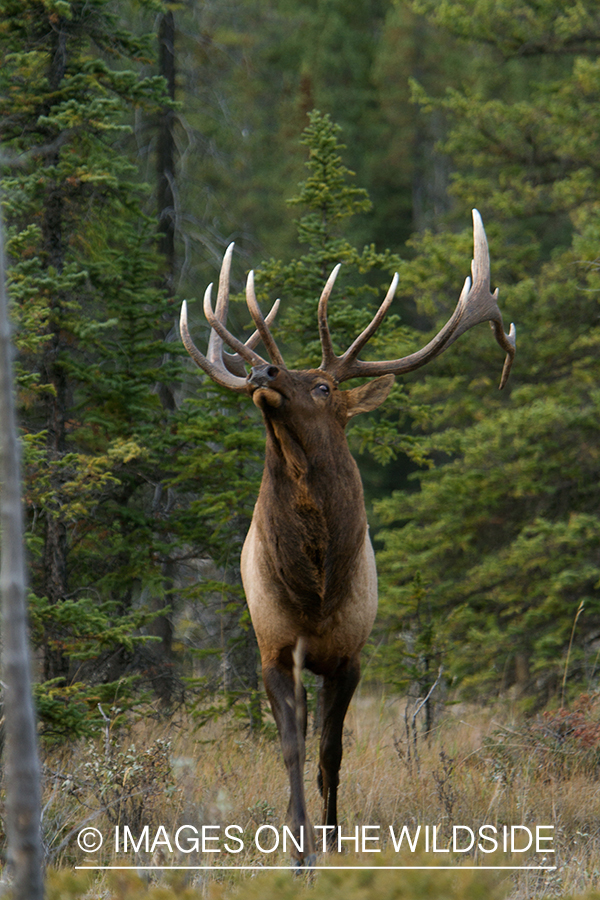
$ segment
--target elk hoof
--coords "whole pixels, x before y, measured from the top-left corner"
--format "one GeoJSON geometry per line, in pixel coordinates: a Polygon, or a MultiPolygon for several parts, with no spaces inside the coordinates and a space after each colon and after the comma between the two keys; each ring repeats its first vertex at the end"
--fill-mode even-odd
{"type": "Polygon", "coordinates": [[[299,876],[303,870],[312,870],[316,864],[316,853],[310,853],[305,856],[303,860],[298,859],[294,859],[293,861],[294,873],[299,876]]]}

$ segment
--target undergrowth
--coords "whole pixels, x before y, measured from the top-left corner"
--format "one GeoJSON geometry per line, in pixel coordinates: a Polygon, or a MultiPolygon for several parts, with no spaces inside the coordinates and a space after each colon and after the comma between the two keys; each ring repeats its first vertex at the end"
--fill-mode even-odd
{"type": "MultiPolygon", "coordinates": [[[[185,718],[133,722],[97,740],[47,750],[44,761],[44,836],[48,857],[47,897],[64,900],[206,898],[210,900],[250,898],[403,898],[536,900],[573,897],[600,898],[600,697],[584,694],[568,709],[558,709],[527,720],[503,707],[491,711],[450,705],[430,735],[405,732],[402,702],[359,693],[346,720],[339,806],[344,852],[319,855],[318,866],[362,866],[363,870],[319,870],[309,876],[259,870],[263,866],[289,866],[289,852],[268,845],[283,833],[288,795],[287,780],[278,744],[270,736],[249,737],[220,723],[195,731],[185,718]],[[104,839],[101,847],[86,853],[77,842],[83,828],[94,828],[104,839]],[[538,826],[549,840],[525,849],[526,836],[538,826]],[[81,866],[131,866],[130,870],[84,872],[81,866]],[[352,837],[367,828],[367,843],[355,847],[352,837]],[[490,865],[530,867],[516,871],[483,869],[490,865]],[[233,825],[238,839],[225,842],[225,830],[233,825]],[[485,839],[493,833],[498,838],[495,854],[485,839]],[[401,849],[393,849],[404,826],[406,832],[401,849]],[[517,836],[515,853],[510,853],[511,828],[517,836]],[[251,840],[260,828],[263,846],[251,840]],[[402,869],[398,866],[429,866],[433,869],[402,869]],[[469,828],[476,839],[469,850],[469,828]],[[126,829],[130,838],[126,851],[123,842],[126,829]],[[179,848],[173,839],[181,828],[179,848]]],[[[320,822],[320,801],[315,783],[319,741],[308,725],[306,789],[312,821],[320,822]]]]}

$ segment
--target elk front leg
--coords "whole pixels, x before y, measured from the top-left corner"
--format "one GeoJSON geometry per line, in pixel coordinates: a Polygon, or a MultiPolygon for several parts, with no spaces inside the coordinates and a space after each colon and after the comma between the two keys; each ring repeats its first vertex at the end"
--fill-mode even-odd
{"type": "MultiPolygon", "coordinates": [[[[358,657],[342,664],[333,676],[325,677],[323,687],[323,721],[320,748],[320,766],[318,778],[319,786],[323,800],[323,825],[337,827],[337,790],[339,782],[339,773],[342,757],[342,743],[343,725],[348,706],[360,679],[360,661],[358,657]]],[[[332,847],[337,838],[336,831],[328,831],[328,844],[332,847]]]]}
{"type": "Polygon", "coordinates": [[[299,851],[292,845],[292,856],[302,864],[310,865],[314,859],[315,847],[313,829],[307,814],[304,786],[305,742],[307,714],[306,707],[306,690],[302,687],[302,706],[300,710],[296,710],[293,670],[285,668],[279,664],[272,664],[263,667],[263,678],[267,694],[278,729],[285,763],[288,773],[290,785],[290,800],[288,808],[288,818],[293,835],[303,850],[299,851]]]}

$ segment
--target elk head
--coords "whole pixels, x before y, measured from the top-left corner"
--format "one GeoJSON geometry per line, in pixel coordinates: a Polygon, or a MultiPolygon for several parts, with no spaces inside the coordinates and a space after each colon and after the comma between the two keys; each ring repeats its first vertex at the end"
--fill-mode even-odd
{"type": "MultiPolygon", "coordinates": [[[[473,209],[474,252],[471,277],[467,277],[453,315],[433,339],[421,349],[403,358],[381,361],[363,361],[358,358],[359,353],[381,324],[392,302],[398,281],[396,274],[380,307],[370,323],[341,356],[334,354],[327,318],[327,304],[341,265],[335,267],[322,292],[318,307],[318,322],[323,359],[318,369],[301,375],[316,411],[338,393],[338,385],[351,378],[401,375],[421,367],[448,348],[459,336],[478,323],[489,321],[498,343],[507,353],[500,383],[501,390],[508,378],[516,346],[515,326],[506,335],[497,301],[498,291],[490,293],[490,263],[487,241],[480,213],[473,209]]],[[[206,357],[195,346],[189,334],[186,302],[182,305],[180,327],[183,344],[194,361],[217,383],[234,391],[252,395],[255,403],[265,414],[286,405],[295,373],[287,368],[269,329],[280,303],[277,299],[265,320],[256,300],[253,271],[248,275],[245,298],[257,331],[243,344],[226,327],[229,291],[229,277],[233,247],[231,243],[225,254],[220,274],[216,310],[211,305],[212,284],[207,288],[204,298],[204,313],[212,329],[206,357]],[[259,341],[263,342],[271,361],[267,362],[253,350],[259,341]],[[244,363],[253,368],[247,377],[244,363]],[[230,353],[224,350],[224,343],[236,352],[230,353]]],[[[350,417],[380,404],[391,388],[392,377],[374,383],[375,389],[365,386],[344,392],[345,399],[337,401],[340,418],[350,417]]]]}

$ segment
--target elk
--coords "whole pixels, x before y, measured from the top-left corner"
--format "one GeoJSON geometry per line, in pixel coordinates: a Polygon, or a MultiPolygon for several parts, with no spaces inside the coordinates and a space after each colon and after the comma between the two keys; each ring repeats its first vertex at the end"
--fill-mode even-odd
{"type": "Polygon", "coordinates": [[[344,434],[347,422],[357,414],[375,409],[387,398],[396,376],[415,370],[441,353],[470,327],[488,320],[506,356],[500,387],[506,383],[516,346],[514,325],[506,335],[497,301],[498,291],[491,295],[488,245],[480,215],[473,210],[474,254],[471,277],[467,277],[454,313],[437,335],[422,349],[404,358],[384,361],[361,361],[358,354],[380,325],[392,301],[398,281],[397,274],[372,321],[341,357],[334,354],[327,316],[327,306],[340,266],[335,267],[321,294],[317,315],[323,359],[317,369],[299,371],[288,369],[269,329],[280,301],[264,319],[256,299],[252,271],[247,278],[246,299],[256,330],[244,344],[226,329],[232,245],[226,250],[221,269],[216,307],[213,311],[210,284],[204,296],[204,312],[211,329],[206,357],[195,347],[188,329],[186,303],[182,307],[180,325],[182,341],[190,356],[216,383],[250,397],[263,414],[267,436],[262,483],[241,557],[242,580],[260,651],[264,684],[278,730],[290,784],[289,823],[297,845],[292,851],[297,865],[311,865],[315,857],[315,836],[307,813],[304,786],[306,695],[299,676],[303,667],[323,677],[318,783],[323,802],[323,835],[334,836],[337,823],[337,794],[342,753],[343,720],[360,677],[360,653],[371,632],[377,609],[377,580],[374,555],[369,536],[361,479],[344,434]],[[376,378],[360,386],[340,391],[340,383],[355,377],[376,378]],[[261,339],[271,360],[265,360],[253,350],[261,339]]]}

